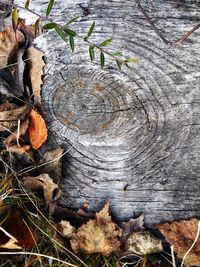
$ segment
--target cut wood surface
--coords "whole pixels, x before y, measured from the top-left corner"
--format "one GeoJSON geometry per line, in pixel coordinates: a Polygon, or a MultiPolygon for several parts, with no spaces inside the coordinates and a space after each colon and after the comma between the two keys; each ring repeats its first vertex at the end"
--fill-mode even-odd
{"type": "MultiPolygon", "coordinates": [[[[125,220],[143,213],[147,224],[193,217],[199,217],[200,203],[200,101],[200,30],[193,33],[187,40],[180,44],[171,46],[164,43],[154,31],[139,9],[134,0],[82,0],[66,1],[56,1],[51,16],[56,21],[65,23],[71,17],[80,16],[77,23],[72,27],[83,37],[92,23],[97,22],[91,41],[97,43],[112,37],[114,41],[107,47],[110,52],[120,51],[129,57],[134,57],[138,59],[138,63],[132,63],[129,69],[124,67],[121,72],[107,55],[106,65],[102,70],[98,63],[91,63],[88,54],[88,46],[79,38],[75,39],[75,54],[70,53],[69,44],[65,44],[52,30],[36,39],[35,43],[38,48],[44,52],[46,62],[44,83],[42,89],[42,111],[48,127],[50,139],[47,148],[51,147],[52,139],[66,150],[70,149],[63,162],[63,173],[60,186],[62,193],[60,204],[65,207],[78,208],[87,202],[90,210],[98,210],[106,200],[110,200],[111,214],[119,220],[125,220]]],[[[156,1],[141,1],[143,7],[166,38],[172,41],[176,40],[192,28],[200,19],[200,3],[193,1],[154,0],[156,1]]],[[[35,0],[33,6],[39,13],[45,12],[48,1],[35,0]]]]}

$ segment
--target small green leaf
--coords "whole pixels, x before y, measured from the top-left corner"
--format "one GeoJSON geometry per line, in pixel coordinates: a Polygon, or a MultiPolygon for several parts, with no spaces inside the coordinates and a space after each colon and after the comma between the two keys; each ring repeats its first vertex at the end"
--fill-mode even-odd
{"type": "Polygon", "coordinates": [[[54,4],[54,0],[50,0],[47,8],[46,14],[47,18],[50,14],[54,4]]]}
{"type": "Polygon", "coordinates": [[[34,31],[35,37],[36,37],[39,30],[40,20],[40,18],[38,18],[35,23],[34,26],[34,31]]]}
{"type": "Polygon", "coordinates": [[[71,34],[69,37],[70,47],[72,51],[73,53],[74,51],[75,46],[74,43],[74,38],[71,34]]]}
{"type": "Polygon", "coordinates": [[[133,58],[128,58],[123,62],[130,62],[134,63],[138,61],[137,59],[133,58]]]}
{"type": "Polygon", "coordinates": [[[87,38],[89,38],[93,32],[94,30],[95,25],[95,21],[94,21],[89,29],[87,34],[87,38]]]}
{"type": "Polygon", "coordinates": [[[55,23],[48,23],[44,25],[43,28],[46,29],[52,29],[56,27],[58,25],[55,23]]]}
{"type": "Polygon", "coordinates": [[[66,23],[66,27],[67,26],[72,23],[76,21],[79,17],[79,16],[72,18],[66,23]]]}
{"type": "Polygon", "coordinates": [[[108,39],[100,43],[100,46],[106,46],[111,43],[112,39],[111,37],[110,39],[108,39]]]}
{"type": "Polygon", "coordinates": [[[66,42],[68,41],[66,37],[66,34],[60,26],[56,25],[55,24],[55,28],[54,26],[56,32],[57,32],[60,37],[66,42]]]}
{"type": "Polygon", "coordinates": [[[122,56],[122,53],[117,51],[117,52],[112,53],[113,56],[122,56]]]}
{"type": "Polygon", "coordinates": [[[24,5],[24,6],[27,10],[29,8],[30,0],[27,0],[24,5]]]}
{"type": "Polygon", "coordinates": [[[101,50],[100,55],[100,59],[101,67],[103,68],[105,64],[105,57],[103,52],[101,50]]]}
{"type": "Polygon", "coordinates": [[[63,28],[63,29],[65,32],[66,33],[71,36],[75,37],[76,35],[76,33],[72,30],[67,28],[63,28]]]}
{"type": "Polygon", "coordinates": [[[122,64],[122,62],[120,60],[116,59],[116,63],[119,69],[121,70],[122,64]]]}
{"type": "Polygon", "coordinates": [[[86,35],[83,39],[86,43],[88,39],[88,38],[86,35]]]}
{"type": "Polygon", "coordinates": [[[91,61],[94,61],[95,56],[94,51],[94,47],[95,49],[94,45],[90,45],[89,48],[89,53],[91,61]]]}
{"type": "Polygon", "coordinates": [[[18,16],[18,12],[17,8],[14,8],[12,11],[12,23],[14,31],[16,31],[18,26],[18,21],[19,17],[18,16]]]}

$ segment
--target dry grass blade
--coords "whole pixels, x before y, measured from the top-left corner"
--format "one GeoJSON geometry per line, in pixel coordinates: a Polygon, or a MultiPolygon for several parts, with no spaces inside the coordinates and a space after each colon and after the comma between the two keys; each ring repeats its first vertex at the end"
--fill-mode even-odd
{"type": "Polygon", "coordinates": [[[185,254],[182,260],[181,265],[180,267],[183,267],[185,260],[188,255],[193,248],[197,242],[200,234],[200,219],[198,222],[197,233],[194,241],[190,248],[188,250],[185,254]]]}

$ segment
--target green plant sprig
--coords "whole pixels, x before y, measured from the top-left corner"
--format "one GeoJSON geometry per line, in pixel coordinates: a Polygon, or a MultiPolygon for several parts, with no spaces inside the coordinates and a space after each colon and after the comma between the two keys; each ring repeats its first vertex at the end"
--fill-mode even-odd
{"type": "Polygon", "coordinates": [[[16,28],[18,16],[17,9],[25,10],[35,15],[39,18],[35,23],[35,35],[37,35],[41,21],[48,22],[42,28],[46,30],[54,29],[58,35],[62,38],[63,41],[68,42],[69,40],[70,48],[73,53],[75,49],[75,40],[74,42],[75,37],[82,38],[84,42],[88,43],[89,47],[89,55],[92,62],[95,60],[95,50],[98,50],[100,55],[100,64],[103,68],[105,64],[105,55],[107,55],[113,59],[116,63],[118,68],[121,70],[122,66],[129,67],[128,63],[133,63],[138,61],[134,58],[126,58],[121,52],[117,52],[111,53],[103,48],[108,45],[112,42],[112,38],[107,39],[103,41],[99,44],[95,44],[88,40],[94,32],[95,25],[94,21],[88,30],[87,34],[83,37],[79,36],[76,32],[69,28],[70,24],[76,21],[77,17],[72,18],[63,26],[53,21],[54,20],[48,17],[51,13],[54,4],[54,0],[49,0],[45,15],[42,15],[29,8],[30,0],[26,0],[24,7],[17,4],[12,4],[8,2],[0,0],[0,3],[9,5],[14,8],[12,15],[12,19],[14,27],[16,28]]]}

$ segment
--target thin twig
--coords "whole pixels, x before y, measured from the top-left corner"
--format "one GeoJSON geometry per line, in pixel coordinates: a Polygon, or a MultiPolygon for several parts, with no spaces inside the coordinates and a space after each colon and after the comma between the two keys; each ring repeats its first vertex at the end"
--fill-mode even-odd
{"type": "Polygon", "coordinates": [[[187,33],[180,38],[175,41],[170,41],[165,38],[161,32],[156,26],[145,10],[140,3],[140,0],[135,0],[135,1],[138,6],[138,8],[142,13],[150,25],[151,27],[156,33],[164,43],[172,45],[174,44],[176,45],[184,41],[193,33],[198,29],[200,28],[200,23],[199,23],[196,25],[187,33]]]}

